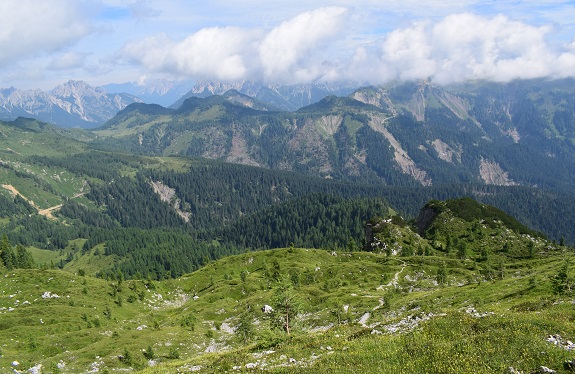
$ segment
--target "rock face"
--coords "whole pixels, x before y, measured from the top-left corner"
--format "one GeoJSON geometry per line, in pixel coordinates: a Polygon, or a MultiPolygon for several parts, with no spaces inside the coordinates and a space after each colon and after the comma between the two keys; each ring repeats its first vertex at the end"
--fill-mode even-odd
{"type": "Polygon", "coordinates": [[[41,90],[19,90],[14,88],[0,89],[0,119],[12,120],[18,117],[30,117],[62,127],[80,127],[87,128],[99,126],[114,116],[128,105],[135,102],[142,102],[137,97],[126,94],[109,94],[101,89],[92,87],[85,82],[71,80],[66,83],[58,86],[48,93],[41,90]]]}
{"type": "Polygon", "coordinates": [[[423,236],[426,230],[440,213],[438,210],[430,206],[426,206],[421,210],[419,215],[417,219],[418,235],[423,236]]]}
{"type": "Polygon", "coordinates": [[[490,162],[486,160],[482,159],[480,166],[480,173],[481,177],[486,184],[491,185],[508,186],[516,184],[509,177],[508,172],[504,171],[498,163],[494,162],[490,162]]]}

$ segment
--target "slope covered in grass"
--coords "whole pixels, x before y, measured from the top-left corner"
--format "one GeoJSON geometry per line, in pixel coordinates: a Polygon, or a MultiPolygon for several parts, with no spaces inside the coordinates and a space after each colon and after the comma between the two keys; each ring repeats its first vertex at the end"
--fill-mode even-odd
{"type": "MultiPolygon", "coordinates": [[[[288,248],[233,256],[211,263],[195,272],[176,279],[163,281],[123,280],[121,275],[107,280],[50,270],[23,270],[3,271],[0,280],[0,335],[2,353],[0,368],[7,371],[16,360],[18,370],[42,365],[44,372],[113,372],[126,369],[148,373],[169,373],[196,370],[203,372],[223,372],[227,370],[256,368],[279,372],[419,372],[424,373],[501,372],[510,367],[526,373],[543,366],[562,371],[563,362],[572,358],[572,353],[561,346],[575,338],[575,311],[572,306],[573,297],[567,289],[557,289],[555,281],[570,254],[559,248],[546,250],[529,259],[508,258],[492,278],[483,262],[450,258],[442,254],[425,256],[390,256],[384,253],[349,252],[288,248]],[[288,335],[273,322],[277,315],[263,313],[261,309],[265,304],[273,306],[279,285],[288,283],[300,309],[288,335]]],[[[568,280],[573,265],[567,263],[568,280]]]]}

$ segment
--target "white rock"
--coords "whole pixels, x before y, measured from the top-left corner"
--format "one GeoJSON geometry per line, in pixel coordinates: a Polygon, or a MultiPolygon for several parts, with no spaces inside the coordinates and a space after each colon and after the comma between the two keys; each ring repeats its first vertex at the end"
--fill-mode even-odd
{"type": "Polygon", "coordinates": [[[372,315],[368,312],[366,312],[360,319],[358,324],[365,325],[367,321],[368,321],[371,316],[372,315]]]}
{"type": "Polygon", "coordinates": [[[42,364],[38,364],[32,367],[27,370],[27,373],[34,374],[42,374],[42,364]]]}
{"type": "Polygon", "coordinates": [[[42,298],[45,299],[56,298],[60,298],[60,296],[56,294],[52,294],[50,291],[46,291],[42,294],[42,298]]]}

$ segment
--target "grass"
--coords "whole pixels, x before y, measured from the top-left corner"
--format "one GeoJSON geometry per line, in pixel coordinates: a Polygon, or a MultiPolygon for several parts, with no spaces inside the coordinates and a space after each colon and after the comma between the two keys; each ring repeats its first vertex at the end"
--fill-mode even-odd
{"type": "MultiPolygon", "coordinates": [[[[38,122],[31,119],[29,128],[21,127],[4,122],[0,122],[0,138],[2,141],[2,149],[0,149],[0,158],[5,159],[20,158],[28,156],[40,154],[48,156],[62,156],[77,153],[82,151],[86,148],[85,144],[74,140],[65,134],[65,132],[54,127],[50,126],[42,131],[36,131],[34,124],[38,122]]],[[[28,121],[24,119],[20,122],[28,121]]]]}
{"type": "Polygon", "coordinates": [[[3,271],[0,278],[0,339],[1,343],[0,371],[9,369],[12,361],[18,360],[24,369],[42,363],[46,372],[60,362],[66,363],[61,372],[84,372],[95,366],[112,372],[127,369],[144,373],[167,373],[195,369],[201,372],[220,372],[253,367],[279,373],[308,372],[488,373],[505,371],[509,366],[526,373],[544,365],[560,372],[564,361],[572,358],[572,353],[546,341],[550,335],[559,335],[566,340],[575,338],[575,310],[571,307],[572,295],[553,295],[550,280],[569,253],[551,252],[533,259],[508,260],[502,279],[486,280],[481,273],[481,265],[440,256],[389,257],[384,254],[360,252],[348,253],[296,248],[291,248],[243,254],[219,260],[181,278],[162,281],[99,279],[81,275],[80,268],[89,268],[88,258],[97,263],[98,256],[91,252],[68,272],[53,270],[25,270],[3,271]],[[292,281],[303,308],[290,336],[271,328],[261,306],[272,302],[276,276],[288,276],[292,281]],[[240,317],[250,307],[254,330],[245,344],[234,333],[240,317]],[[448,282],[440,286],[435,279],[439,266],[445,266],[448,282]],[[151,367],[142,351],[153,350],[155,366],[151,367]],[[60,298],[41,298],[47,290],[60,298]],[[130,363],[119,359],[129,353],[130,363]]]}

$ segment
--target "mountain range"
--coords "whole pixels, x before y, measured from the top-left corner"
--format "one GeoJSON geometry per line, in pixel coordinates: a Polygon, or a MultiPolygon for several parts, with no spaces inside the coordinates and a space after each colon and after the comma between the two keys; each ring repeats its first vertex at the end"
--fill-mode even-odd
{"type": "Polygon", "coordinates": [[[559,81],[521,81],[504,84],[482,84],[445,88],[426,82],[391,84],[387,86],[362,88],[345,97],[330,96],[294,112],[274,111],[263,102],[234,90],[204,98],[193,97],[185,100],[176,110],[142,103],[128,106],[94,133],[99,136],[98,143],[105,149],[151,155],[174,155],[197,156],[262,167],[307,173],[328,178],[409,186],[418,185],[424,186],[466,183],[507,186],[518,185],[566,191],[575,187],[575,86],[571,80],[559,81]]]}
{"type": "Polygon", "coordinates": [[[140,84],[130,82],[118,84],[109,84],[99,87],[106,92],[112,94],[117,94],[126,93],[137,97],[147,104],[157,104],[166,107],[170,106],[190,91],[193,86],[193,82],[189,81],[181,81],[181,82],[166,80],[156,80],[140,84]]]}
{"type": "Polygon", "coordinates": [[[15,88],[0,89],[0,119],[10,120],[20,117],[29,117],[37,119],[64,127],[78,127],[91,128],[102,124],[128,105],[135,102],[142,102],[136,97],[125,93],[109,94],[101,89],[92,87],[83,81],[75,81],[71,80],[47,92],[38,89],[34,90],[19,90],[15,88]]]}
{"type": "Polygon", "coordinates": [[[329,83],[320,83],[322,82],[294,85],[288,85],[268,84],[260,82],[252,81],[220,82],[214,81],[197,81],[190,91],[184,95],[169,107],[175,109],[180,107],[187,98],[194,97],[199,97],[203,98],[215,95],[222,95],[231,90],[234,90],[244,95],[248,96],[268,105],[272,109],[278,111],[294,111],[317,102],[330,95],[341,96],[347,96],[362,85],[361,84],[349,82],[329,83]]]}
{"type": "Polygon", "coordinates": [[[63,127],[95,128],[103,124],[128,105],[135,102],[142,102],[175,108],[179,107],[184,100],[190,97],[203,97],[222,94],[232,89],[259,100],[270,110],[296,110],[304,106],[314,103],[331,94],[347,95],[359,86],[347,83],[333,84],[314,84],[287,86],[265,84],[256,82],[244,81],[226,83],[209,81],[180,81],[157,80],[141,84],[132,83],[110,84],[95,88],[85,82],[71,80],[49,91],[37,89],[29,90],[20,90],[15,87],[0,89],[0,119],[11,120],[21,117],[28,117],[37,119],[63,127]]]}

